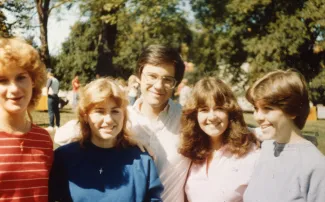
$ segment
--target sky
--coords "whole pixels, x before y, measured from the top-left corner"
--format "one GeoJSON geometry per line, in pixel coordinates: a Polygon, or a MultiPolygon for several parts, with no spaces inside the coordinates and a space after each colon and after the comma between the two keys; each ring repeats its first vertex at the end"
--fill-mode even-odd
{"type": "MultiPolygon", "coordinates": [[[[51,55],[58,55],[61,49],[62,44],[69,36],[71,30],[71,26],[73,26],[75,22],[79,20],[80,18],[79,5],[74,5],[69,11],[61,9],[59,14],[57,9],[54,9],[49,18],[48,27],[48,39],[49,51],[51,55]]],[[[39,33],[38,27],[32,32],[26,33],[22,30],[18,29],[14,30],[14,34],[19,36],[26,37],[30,35],[34,36],[34,40],[38,46],[40,46],[39,33]]],[[[192,11],[188,0],[183,0],[183,4],[181,4],[181,8],[188,12],[188,16],[187,17],[189,21],[194,21],[194,15],[192,11]]],[[[38,24],[37,15],[35,15],[33,21],[34,24],[38,24]]],[[[9,13],[5,13],[9,21],[12,20],[9,13]]]]}

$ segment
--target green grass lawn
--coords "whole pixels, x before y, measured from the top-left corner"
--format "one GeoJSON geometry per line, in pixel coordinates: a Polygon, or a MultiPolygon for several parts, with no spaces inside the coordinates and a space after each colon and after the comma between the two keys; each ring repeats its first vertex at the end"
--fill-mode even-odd
{"type": "MultiPolygon", "coordinates": [[[[316,121],[307,121],[307,122],[304,129],[303,130],[304,133],[309,135],[311,133],[318,133],[317,139],[318,143],[318,147],[323,154],[325,154],[325,120],[318,120],[316,121]]],[[[42,127],[48,127],[49,122],[48,118],[48,114],[47,111],[34,111],[32,114],[34,123],[42,127]]],[[[67,106],[65,108],[61,109],[60,113],[61,117],[61,125],[62,125],[68,121],[76,118],[76,114],[67,106]]],[[[257,124],[253,118],[253,115],[250,113],[245,113],[244,115],[246,123],[250,126],[256,126],[257,124]]],[[[58,145],[54,145],[55,149],[58,145]]]]}

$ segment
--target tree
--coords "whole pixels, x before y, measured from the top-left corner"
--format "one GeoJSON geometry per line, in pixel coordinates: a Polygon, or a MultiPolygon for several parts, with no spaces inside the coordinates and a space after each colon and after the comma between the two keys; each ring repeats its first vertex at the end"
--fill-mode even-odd
{"type": "MultiPolygon", "coordinates": [[[[200,29],[202,36],[212,43],[200,48],[207,50],[197,52],[201,55],[209,52],[207,60],[216,60],[214,67],[222,64],[229,65],[228,72],[236,74],[241,71],[239,67],[245,62],[249,62],[250,66],[250,75],[249,79],[253,81],[257,77],[271,70],[278,69],[285,69],[291,67],[296,68],[303,73],[308,81],[315,77],[320,72],[321,64],[324,64],[325,56],[325,15],[325,0],[288,0],[284,1],[276,0],[221,0],[217,1],[211,0],[191,0],[192,7],[200,24],[200,29]]],[[[198,61],[200,65],[202,61],[198,61]]]]}
{"type": "Polygon", "coordinates": [[[49,16],[53,10],[60,7],[64,4],[69,9],[76,0],[6,0],[3,5],[4,9],[10,12],[13,17],[14,21],[8,24],[9,28],[13,27],[25,29],[27,31],[35,28],[35,25],[31,24],[31,19],[34,19],[34,15],[36,12],[39,23],[37,27],[39,28],[41,45],[40,50],[40,55],[42,60],[47,68],[51,68],[51,62],[48,47],[48,32],[47,28],[49,16]]]}
{"type": "Polygon", "coordinates": [[[84,0],[81,5],[82,14],[88,18],[85,22],[78,22],[73,28],[69,38],[63,45],[62,53],[56,59],[57,62],[55,68],[58,76],[64,82],[69,84],[72,77],[71,73],[75,71],[81,72],[81,79],[86,82],[92,80],[97,72],[102,76],[121,77],[125,79],[133,72],[138,55],[146,45],[154,43],[167,44],[181,50],[182,44],[190,40],[190,31],[187,27],[186,21],[182,16],[183,14],[178,10],[177,5],[178,1],[170,1],[164,0],[156,3],[148,0],[138,1],[132,0],[127,3],[123,0],[115,0],[108,3],[104,0],[84,0]]]}

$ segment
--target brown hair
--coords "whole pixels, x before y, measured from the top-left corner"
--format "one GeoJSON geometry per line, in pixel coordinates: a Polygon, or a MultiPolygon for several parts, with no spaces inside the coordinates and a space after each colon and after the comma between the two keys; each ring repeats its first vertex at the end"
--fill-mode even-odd
{"type": "Polygon", "coordinates": [[[301,130],[304,126],[310,110],[307,87],[304,77],[298,72],[292,69],[284,71],[285,70],[277,70],[269,73],[259,79],[247,90],[246,95],[247,100],[254,105],[259,104],[263,106],[267,105],[279,107],[286,114],[291,116],[295,116],[294,121],[295,125],[301,130]]]}
{"type": "Polygon", "coordinates": [[[81,136],[80,140],[79,140],[82,146],[85,146],[85,143],[90,141],[91,135],[91,130],[89,125],[85,118],[93,107],[97,104],[105,100],[109,99],[113,99],[119,107],[121,107],[124,114],[123,127],[120,133],[118,134],[117,139],[116,147],[126,147],[132,144],[127,140],[131,133],[126,129],[127,117],[127,108],[128,102],[125,96],[124,92],[113,79],[107,78],[100,78],[91,82],[84,87],[80,89],[80,100],[78,104],[78,119],[80,123],[81,132],[81,136]]]}
{"type": "Polygon", "coordinates": [[[195,163],[200,163],[206,159],[211,154],[213,149],[211,146],[212,141],[208,135],[201,129],[197,120],[197,113],[199,108],[207,106],[209,103],[214,102],[216,106],[219,106],[228,113],[229,120],[228,127],[222,135],[222,144],[227,146],[226,149],[230,152],[239,156],[240,157],[248,153],[252,147],[253,144],[259,145],[257,138],[249,131],[244,120],[243,113],[237,101],[230,88],[223,82],[219,79],[211,77],[205,77],[198,81],[195,85],[193,89],[191,98],[184,106],[181,118],[182,131],[180,153],[189,158],[195,163]]]}
{"type": "Polygon", "coordinates": [[[178,53],[177,51],[172,48],[161,45],[151,45],[144,49],[144,50],[139,57],[137,63],[136,71],[139,78],[141,78],[141,76],[143,69],[146,64],[156,65],[167,64],[172,64],[175,69],[175,78],[177,81],[177,85],[180,83],[183,78],[185,70],[185,65],[181,57],[178,53]]]}
{"type": "Polygon", "coordinates": [[[45,66],[42,62],[38,53],[32,46],[22,39],[16,38],[4,38],[0,37],[0,68],[10,71],[10,69],[18,67],[23,69],[27,71],[31,78],[33,83],[32,97],[29,103],[27,113],[32,122],[32,118],[30,114],[30,111],[35,108],[41,96],[42,90],[45,84],[47,79],[46,74],[46,70],[45,66]]]}

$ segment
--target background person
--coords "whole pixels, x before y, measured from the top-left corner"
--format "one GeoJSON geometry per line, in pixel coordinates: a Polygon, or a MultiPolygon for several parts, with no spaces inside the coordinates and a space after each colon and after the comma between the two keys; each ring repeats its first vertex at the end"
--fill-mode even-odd
{"type": "Polygon", "coordinates": [[[137,147],[132,147],[128,139],[129,133],[126,129],[127,115],[127,101],[124,92],[111,79],[101,78],[86,85],[80,92],[80,100],[78,110],[78,117],[81,129],[81,137],[78,142],[71,143],[61,147],[56,150],[53,166],[50,179],[50,194],[49,201],[135,201],[139,202],[146,201],[161,201],[160,194],[163,189],[160,181],[153,161],[149,155],[140,151],[137,147]]]}
{"type": "Polygon", "coordinates": [[[194,202],[209,201],[238,202],[243,200],[243,196],[260,153],[258,149],[259,143],[255,136],[249,131],[244,121],[243,113],[237,101],[230,88],[219,79],[211,77],[204,77],[195,84],[190,98],[183,108],[181,123],[182,123],[182,139],[180,149],[180,153],[192,160],[191,166],[185,186],[185,191],[188,201],[194,202]]]}
{"type": "Polygon", "coordinates": [[[295,201],[314,202],[323,202],[325,199],[325,160],[323,155],[313,144],[302,137],[302,131],[309,113],[309,102],[306,84],[304,77],[299,73],[293,70],[278,70],[269,73],[256,81],[248,90],[246,96],[249,102],[253,104],[255,109],[254,113],[254,117],[261,129],[261,135],[264,140],[262,144],[261,156],[252,177],[244,197],[245,202],[260,201],[258,202],[280,201],[291,202],[295,201]]]}
{"type": "Polygon", "coordinates": [[[54,129],[54,122],[55,120],[56,127],[60,127],[60,120],[59,101],[59,95],[58,97],[59,89],[59,82],[57,78],[55,78],[52,72],[52,69],[48,69],[47,72],[48,70],[47,76],[48,78],[46,86],[46,90],[48,98],[48,105],[49,123],[49,127],[46,129],[51,133],[54,129]]]}
{"type": "Polygon", "coordinates": [[[48,179],[53,157],[53,143],[47,131],[32,123],[32,118],[30,113],[37,104],[41,96],[42,88],[45,84],[46,80],[46,73],[44,64],[41,61],[38,52],[30,45],[21,39],[15,38],[0,38],[0,201],[13,201],[28,202],[32,201],[39,202],[47,202],[48,198],[48,179]]]}
{"type": "Polygon", "coordinates": [[[78,91],[80,86],[79,77],[79,73],[75,73],[74,79],[72,81],[72,91],[73,95],[72,102],[72,108],[75,109],[76,109],[78,102],[79,97],[78,95],[78,91]]]}
{"type": "Polygon", "coordinates": [[[131,106],[135,103],[136,99],[140,96],[137,96],[141,93],[139,93],[140,89],[140,85],[139,85],[137,77],[135,75],[131,75],[128,80],[128,93],[129,105],[131,105],[131,106]]]}

